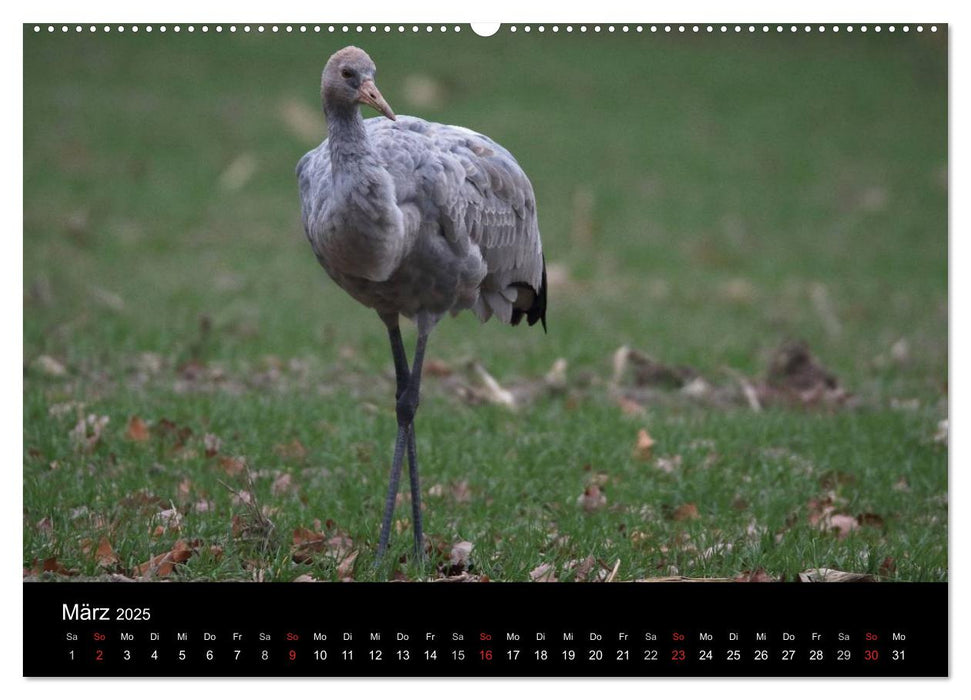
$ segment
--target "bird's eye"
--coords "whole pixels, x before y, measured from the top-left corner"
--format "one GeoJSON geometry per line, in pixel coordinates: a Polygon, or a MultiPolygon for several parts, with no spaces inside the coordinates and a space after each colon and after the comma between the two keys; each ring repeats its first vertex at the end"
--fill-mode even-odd
{"type": "Polygon", "coordinates": [[[349,78],[353,77],[353,72],[350,70],[345,68],[341,72],[342,77],[346,79],[351,79],[349,78]]]}

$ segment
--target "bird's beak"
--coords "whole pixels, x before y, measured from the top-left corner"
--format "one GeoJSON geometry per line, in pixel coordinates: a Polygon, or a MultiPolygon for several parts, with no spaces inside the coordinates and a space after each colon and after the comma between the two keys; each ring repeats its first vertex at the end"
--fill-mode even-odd
{"type": "Polygon", "coordinates": [[[372,107],[389,119],[395,121],[396,117],[391,108],[381,94],[373,80],[365,80],[361,85],[358,92],[358,99],[359,101],[372,107]]]}

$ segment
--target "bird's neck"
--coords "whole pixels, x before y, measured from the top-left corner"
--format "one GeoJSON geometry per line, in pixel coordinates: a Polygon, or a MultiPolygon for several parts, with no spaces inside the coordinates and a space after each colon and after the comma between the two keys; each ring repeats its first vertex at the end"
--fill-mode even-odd
{"type": "Polygon", "coordinates": [[[337,108],[325,105],[325,113],[328,125],[328,141],[332,165],[337,170],[352,163],[358,166],[376,164],[377,162],[366,132],[364,121],[357,106],[337,108]]]}

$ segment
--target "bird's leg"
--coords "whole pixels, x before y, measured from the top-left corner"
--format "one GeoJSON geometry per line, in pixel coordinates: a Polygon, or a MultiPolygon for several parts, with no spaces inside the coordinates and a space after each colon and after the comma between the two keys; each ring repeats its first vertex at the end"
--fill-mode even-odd
{"type": "Polygon", "coordinates": [[[414,421],[414,416],[419,403],[422,366],[428,336],[420,323],[418,341],[416,347],[414,362],[406,391],[398,400],[397,408],[399,427],[407,420],[407,447],[412,504],[413,526],[416,559],[420,560],[424,553],[420,487],[414,421]]]}
{"type": "Polygon", "coordinates": [[[408,429],[399,425],[392,463],[392,468],[385,506],[377,553],[377,561],[380,561],[388,545],[392,520],[402,467],[403,455],[408,437],[408,429]]]}
{"type": "MultiPolygon", "coordinates": [[[[394,508],[397,495],[402,465],[403,454],[407,443],[414,440],[410,435],[410,429],[406,430],[399,422],[399,426],[395,444],[390,481],[385,506],[377,554],[378,562],[381,559],[388,545],[394,508]]],[[[406,354],[401,336],[397,315],[387,317],[381,316],[388,327],[389,336],[395,368],[396,378],[396,402],[403,395],[409,382],[410,373],[406,354]]]]}

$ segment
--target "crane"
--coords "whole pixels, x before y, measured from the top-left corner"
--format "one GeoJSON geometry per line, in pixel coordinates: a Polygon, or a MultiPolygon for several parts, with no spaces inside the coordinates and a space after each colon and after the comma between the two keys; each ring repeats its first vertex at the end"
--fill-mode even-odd
{"type": "Polygon", "coordinates": [[[419,402],[422,367],[429,335],[444,315],[470,309],[484,322],[494,315],[506,324],[517,325],[524,317],[530,327],[539,321],[546,330],[547,280],[533,189],[525,173],[508,151],[488,137],[465,128],[429,122],[416,117],[396,116],[375,84],[376,65],[365,51],[349,45],[330,56],[321,76],[321,100],[328,128],[328,138],[301,158],[296,168],[304,229],[317,260],[332,279],[355,300],[375,310],[387,328],[395,368],[397,432],[377,552],[379,562],[387,548],[404,455],[408,457],[415,554],[423,557],[421,498],[414,421],[419,402]],[[401,315],[414,321],[418,332],[412,365],[408,363],[399,325],[401,315]],[[359,109],[363,103],[383,115],[364,120],[359,109]]]}

